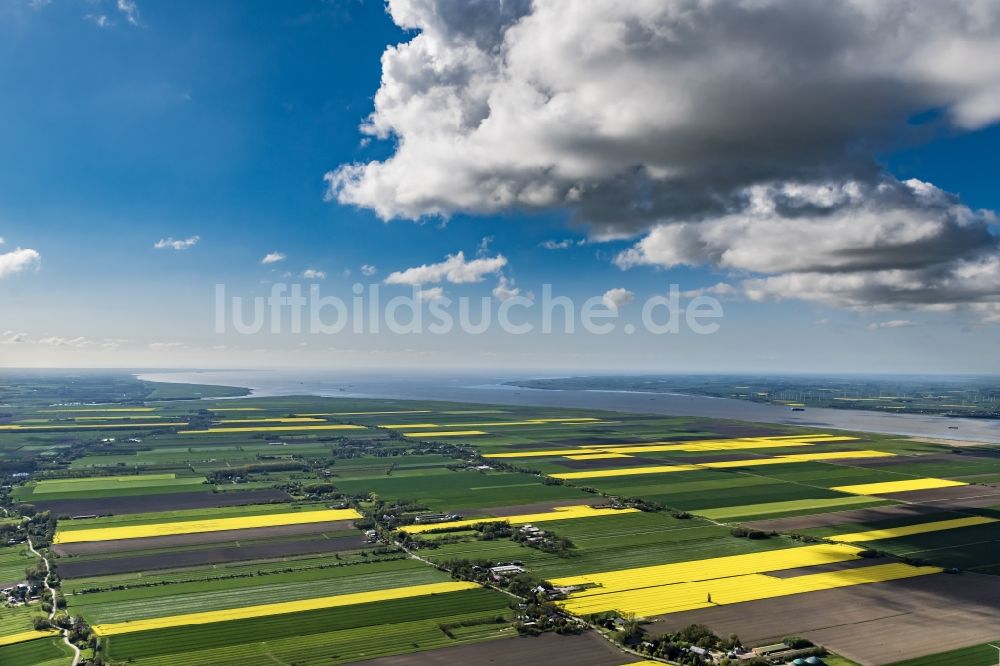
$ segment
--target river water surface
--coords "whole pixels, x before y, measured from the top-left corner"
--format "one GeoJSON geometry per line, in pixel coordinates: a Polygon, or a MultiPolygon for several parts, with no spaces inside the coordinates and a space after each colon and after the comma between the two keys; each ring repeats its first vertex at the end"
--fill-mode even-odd
{"type": "Polygon", "coordinates": [[[252,390],[252,397],[307,395],[337,397],[433,400],[518,406],[541,406],[598,409],[634,413],[731,419],[758,422],[992,443],[1000,443],[1000,420],[955,418],[929,415],[892,414],[848,409],[808,408],[802,412],[794,412],[786,407],[732,399],[680,394],[612,391],[532,389],[508,386],[505,382],[527,379],[527,375],[450,374],[400,375],[352,372],[269,370],[214,370],[141,373],[139,378],[152,381],[210,384],[244,387],[252,390]]]}

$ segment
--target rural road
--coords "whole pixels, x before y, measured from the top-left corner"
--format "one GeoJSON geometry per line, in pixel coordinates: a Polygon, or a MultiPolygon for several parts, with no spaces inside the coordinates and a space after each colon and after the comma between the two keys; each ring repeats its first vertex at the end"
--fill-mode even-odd
{"type": "MultiPolygon", "coordinates": [[[[56,593],[49,583],[51,573],[50,564],[47,558],[40,553],[34,548],[30,538],[27,541],[29,549],[34,555],[43,561],[46,572],[43,582],[45,589],[49,591],[52,601],[52,606],[48,619],[52,622],[56,613],[56,593]]],[[[78,647],[69,640],[69,629],[61,629],[64,643],[71,648],[74,654],[71,666],[77,666],[81,658],[81,653],[78,647]]]]}

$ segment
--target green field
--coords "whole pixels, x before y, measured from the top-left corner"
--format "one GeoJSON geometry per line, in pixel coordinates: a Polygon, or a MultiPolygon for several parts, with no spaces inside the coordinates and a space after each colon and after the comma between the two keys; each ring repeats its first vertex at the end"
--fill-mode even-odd
{"type": "Polygon", "coordinates": [[[34,640],[7,646],[0,647],[0,663],[4,666],[64,666],[68,663],[71,656],[71,649],[63,643],[61,638],[47,638],[34,640]]]}
{"type": "MultiPolygon", "coordinates": [[[[545,408],[303,396],[230,400],[192,399],[211,388],[150,386],[119,377],[107,380],[121,399],[90,382],[90,399],[71,384],[62,397],[54,384],[46,384],[41,399],[28,391],[10,392],[4,422],[68,419],[100,412],[49,412],[65,402],[80,410],[148,407],[164,421],[189,421],[191,431],[212,427],[224,419],[312,418],[365,426],[363,430],[189,434],[170,428],[130,431],[0,433],[0,463],[30,473],[14,481],[6,530],[21,531],[20,503],[60,500],[59,514],[97,517],[57,520],[60,532],[351,507],[364,514],[357,527],[377,529],[377,542],[365,544],[358,528],[339,525],[320,533],[227,536],[225,541],[139,543],[135,550],[80,549],[80,555],[50,555],[71,613],[97,625],[396,588],[450,580],[449,568],[521,562],[526,570],[519,593],[549,579],[792,548],[805,544],[791,536],[821,537],[921,522],[926,516],[816,527],[855,510],[894,505],[898,502],[837,492],[832,487],[930,476],[981,481],[1000,475],[1000,450],[949,454],[949,447],[902,437],[858,433],[849,441],[731,451],[654,451],[623,459],[575,462],[563,456],[486,459],[480,453],[582,448],[588,445],[632,444],[815,434],[811,429],[696,418],[545,408]],[[513,532],[464,530],[405,535],[395,530],[424,512],[458,513],[467,518],[546,512],[565,504],[632,506],[642,511],[537,523],[557,548],[516,541],[513,532]],[[817,461],[560,481],[547,475],[628,465],[677,465],[863,449],[896,454],[876,461],[817,461]],[[739,523],[778,518],[805,519],[805,527],[751,535],[739,523]],[[211,501],[247,490],[274,490],[248,506],[211,506],[211,501]],[[173,494],[178,503],[127,514],[131,497],[154,497],[166,504],[173,494]],[[484,430],[482,436],[446,437],[401,434],[450,430],[484,430]],[[183,504],[183,493],[207,495],[209,504],[183,504]],[[73,512],[74,502],[97,509],[73,512]]],[[[100,651],[107,659],[162,666],[268,663],[311,665],[343,663],[515,635],[519,598],[485,588],[315,611],[115,635],[102,641],[100,651]]],[[[864,543],[890,557],[908,557],[977,573],[1000,573],[998,527],[985,525],[864,543]]],[[[0,664],[65,664],[65,645],[45,639],[0,649],[0,664]]],[[[20,545],[0,549],[0,577],[20,578],[35,562],[20,545]]],[[[27,630],[38,608],[3,610],[0,635],[27,630]]],[[[980,647],[906,664],[958,663],[980,647]]],[[[937,518],[1000,514],[1000,506],[941,513],[937,518]]],[[[636,660],[623,652],[621,664],[636,660]]]]}
{"type": "Polygon", "coordinates": [[[279,639],[290,636],[305,636],[385,625],[393,625],[447,617],[475,615],[506,615],[507,600],[500,594],[487,590],[470,590],[387,602],[378,602],[348,607],[243,620],[127,634],[112,637],[107,641],[109,656],[119,659],[139,659],[176,651],[179,646],[201,650],[279,639]]]}
{"type": "MultiPolygon", "coordinates": [[[[888,666],[993,666],[1000,662],[1000,649],[990,644],[978,645],[894,663],[888,666]]],[[[1000,644],[1000,638],[995,642],[1000,644]]]]}

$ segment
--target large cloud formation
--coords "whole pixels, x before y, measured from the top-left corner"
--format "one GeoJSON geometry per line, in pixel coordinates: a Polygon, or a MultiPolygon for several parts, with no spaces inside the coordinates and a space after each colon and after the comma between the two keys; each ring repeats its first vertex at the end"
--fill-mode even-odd
{"type": "Polygon", "coordinates": [[[747,274],[746,292],[756,298],[794,296],[859,307],[901,304],[938,307],[997,300],[997,250],[989,213],[973,211],[928,183],[898,181],[879,168],[873,156],[884,148],[921,139],[938,128],[973,130],[1000,120],[1000,3],[974,0],[587,0],[389,0],[389,11],[396,24],[416,32],[409,41],[386,49],[374,110],[361,131],[398,142],[394,154],[384,161],[344,165],[326,175],[331,199],[372,209],[383,219],[565,208],[598,239],[647,235],[617,259],[620,266],[704,264],[747,274]],[[913,125],[909,119],[930,112],[931,122],[913,125]]]}

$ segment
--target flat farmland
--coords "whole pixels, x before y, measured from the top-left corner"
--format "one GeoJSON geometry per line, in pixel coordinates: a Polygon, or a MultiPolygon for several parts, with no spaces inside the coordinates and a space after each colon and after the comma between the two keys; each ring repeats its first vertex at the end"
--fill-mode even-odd
{"type": "MultiPolygon", "coordinates": [[[[311,636],[386,625],[396,625],[457,616],[496,617],[506,614],[507,601],[501,594],[488,590],[471,590],[386,602],[377,602],[345,608],[279,615],[252,619],[141,632],[110,637],[107,642],[109,655],[115,659],[141,659],[175,651],[181,646],[203,650],[280,639],[294,635],[305,641],[311,636]]],[[[373,635],[369,633],[365,638],[370,641],[373,635]]]]}
{"type": "Polygon", "coordinates": [[[17,644],[0,647],[0,662],[5,666],[65,666],[71,656],[70,648],[64,644],[60,638],[54,639],[39,639],[17,644]]]}
{"type": "Polygon", "coordinates": [[[30,552],[25,544],[18,544],[4,547],[0,547],[0,588],[16,583],[22,582],[25,578],[25,569],[34,567],[39,561],[30,552]]]}
{"type": "Polygon", "coordinates": [[[271,488],[272,489],[240,490],[225,492],[202,491],[198,492],[174,492],[167,494],[141,494],[137,496],[63,499],[51,500],[33,500],[32,502],[39,510],[52,512],[57,516],[102,515],[112,515],[144,513],[156,510],[162,511],[247,505],[271,502],[287,501],[293,499],[285,492],[271,488]]]}
{"type": "Polygon", "coordinates": [[[587,500],[592,496],[570,487],[557,485],[546,485],[538,478],[529,474],[467,471],[430,470],[425,474],[401,477],[390,476],[364,479],[336,481],[338,490],[351,495],[365,496],[374,493],[385,499],[400,500],[415,500],[433,510],[449,510],[457,507],[470,506],[484,507],[572,498],[587,500]]]}
{"type": "Polygon", "coordinates": [[[240,540],[230,546],[189,549],[174,549],[158,553],[98,559],[74,558],[60,561],[58,570],[63,579],[86,578],[144,571],[194,567],[252,560],[265,560],[282,559],[299,555],[342,552],[362,549],[367,544],[358,533],[346,536],[322,536],[318,538],[298,538],[255,542],[240,540]]]}
{"type": "Polygon", "coordinates": [[[941,575],[888,582],[728,606],[723,606],[667,615],[649,628],[653,633],[678,629],[693,623],[703,623],[722,633],[734,632],[751,644],[767,644],[790,634],[805,636],[861,664],[875,666],[988,641],[995,637],[1000,621],[1000,578],[973,574],[941,575]]]}
{"type": "Polygon", "coordinates": [[[498,666],[521,666],[532,663],[543,663],[549,666],[621,666],[627,658],[622,652],[592,633],[564,636],[549,634],[534,637],[521,637],[487,643],[444,648],[417,654],[392,656],[358,662],[357,666],[448,666],[454,664],[494,664],[498,666]]]}
{"type": "Polygon", "coordinates": [[[94,624],[109,624],[201,612],[248,607],[261,604],[305,600],[312,598],[384,590],[412,585],[437,583],[449,580],[442,573],[412,560],[394,561],[318,568],[227,580],[204,581],[75,595],[73,607],[86,615],[94,624]]]}
{"type": "MultiPolygon", "coordinates": [[[[933,615],[918,608],[921,597],[957,580],[953,610],[940,622],[993,622],[984,599],[959,589],[979,571],[995,571],[996,532],[993,523],[964,523],[951,529],[899,530],[915,523],[994,516],[1000,489],[964,483],[998,473],[997,458],[956,456],[946,446],[904,438],[687,418],[561,409],[297,396],[232,400],[163,401],[121,406],[154,411],[50,413],[12,407],[12,421],[97,425],[148,420],[191,425],[141,429],[42,431],[0,435],[3,453],[39,464],[41,471],[15,486],[16,499],[56,513],[55,544],[48,549],[71,613],[104,633],[100,652],[106,659],[164,666],[272,663],[309,665],[369,662],[370,666],[447,663],[565,663],[616,666],[638,661],[592,631],[576,636],[516,637],[517,632],[564,615],[533,615],[536,603],[518,607],[519,597],[535,600],[540,582],[584,585],[553,601],[572,616],[608,611],[653,616],[644,636],[702,618],[720,636],[742,620],[748,644],[798,632],[873,664],[854,635],[885,628],[879,649],[897,659],[936,651],[892,617],[889,590],[900,595],[904,615],[921,628],[933,615]],[[469,581],[507,585],[486,568],[514,562],[525,568],[505,594],[469,581]],[[962,569],[957,576],[905,563],[904,556],[962,569]],[[792,538],[801,532],[812,538],[842,537],[851,544],[817,544],[792,538]],[[440,592],[409,596],[407,590],[439,585],[440,592]],[[351,512],[341,520],[312,520],[333,511],[351,512]],[[798,561],[818,547],[836,555],[798,561]],[[983,503],[978,514],[958,502],[983,503]]],[[[980,644],[992,638],[966,629],[952,632],[943,649],[980,644]]],[[[54,642],[42,639],[35,660],[42,664],[54,642]]],[[[0,558],[12,572],[24,557],[0,558]]],[[[25,614],[9,630],[25,628],[25,614]]]]}

